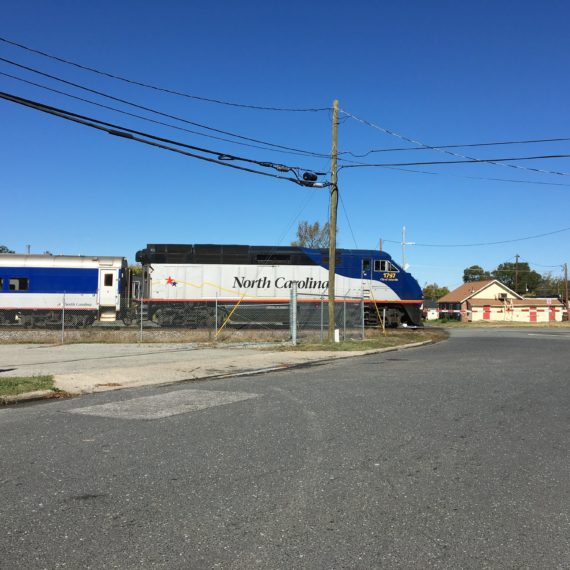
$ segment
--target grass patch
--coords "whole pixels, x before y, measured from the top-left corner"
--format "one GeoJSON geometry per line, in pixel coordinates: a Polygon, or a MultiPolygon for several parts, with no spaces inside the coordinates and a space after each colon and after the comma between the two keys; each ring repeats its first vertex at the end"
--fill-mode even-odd
{"type": "Polygon", "coordinates": [[[309,343],[301,343],[296,346],[290,346],[282,347],[281,350],[296,351],[361,351],[374,349],[395,347],[412,343],[431,341],[436,342],[443,340],[449,336],[445,331],[439,330],[421,330],[409,331],[398,330],[394,331],[387,331],[386,337],[380,332],[375,331],[366,333],[370,337],[363,340],[347,340],[336,343],[321,342],[309,343]]]}
{"type": "Polygon", "coordinates": [[[54,383],[53,376],[49,375],[44,376],[22,377],[13,376],[9,377],[0,377],[0,396],[11,396],[33,391],[44,390],[50,390],[54,389],[54,383]]]}

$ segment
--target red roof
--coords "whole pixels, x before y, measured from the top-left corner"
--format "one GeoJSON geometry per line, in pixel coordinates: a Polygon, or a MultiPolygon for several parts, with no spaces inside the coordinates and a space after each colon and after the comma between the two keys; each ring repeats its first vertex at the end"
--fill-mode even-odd
{"type": "Polygon", "coordinates": [[[481,281],[467,282],[442,297],[438,301],[438,303],[461,303],[476,293],[480,291],[492,283],[497,280],[485,280],[481,281]]]}

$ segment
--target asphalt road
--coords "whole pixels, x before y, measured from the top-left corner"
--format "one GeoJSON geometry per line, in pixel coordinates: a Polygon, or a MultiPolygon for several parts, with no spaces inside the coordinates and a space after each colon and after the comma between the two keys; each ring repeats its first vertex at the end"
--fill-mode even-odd
{"type": "Polygon", "coordinates": [[[0,410],[0,569],[73,568],[298,569],[445,568],[570,569],[570,460],[568,450],[570,417],[569,362],[570,336],[568,332],[477,330],[455,330],[451,340],[437,345],[340,361],[324,365],[257,376],[97,394],[81,398],[0,410]]]}

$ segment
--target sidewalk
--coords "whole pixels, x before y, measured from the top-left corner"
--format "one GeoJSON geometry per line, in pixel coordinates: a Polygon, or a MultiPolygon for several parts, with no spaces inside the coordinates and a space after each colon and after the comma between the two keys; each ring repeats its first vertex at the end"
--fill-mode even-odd
{"type": "Polygon", "coordinates": [[[272,350],[271,346],[255,347],[248,345],[217,347],[213,348],[189,344],[86,344],[52,345],[13,344],[0,346],[0,376],[18,376],[53,375],[56,388],[74,395],[139,386],[165,384],[182,381],[281,369],[297,365],[357,356],[401,348],[377,349],[365,351],[341,352],[324,351],[302,352],[272,350]]]}

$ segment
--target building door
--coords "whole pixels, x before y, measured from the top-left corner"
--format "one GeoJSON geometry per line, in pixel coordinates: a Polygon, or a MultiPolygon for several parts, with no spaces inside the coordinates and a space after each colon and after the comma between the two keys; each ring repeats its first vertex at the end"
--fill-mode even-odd
{"type": "Polygon", "coordinates": [[[556,320],[556,308],[557,307],[551,306],[549,308],[549,321],[552,322],[556,320]]]}
{"type": "Polygon", "coordinates": [[[535,306],[531,306],[530,309],[530,322],[537,322],[537,307],[535,306]]]}
{"type": "Polygon", "coordinates": [[[483,308],[483,319],[486,320],[490,320],[491,312],[491,308],[489,305],[485,305],[483,308]]]}

